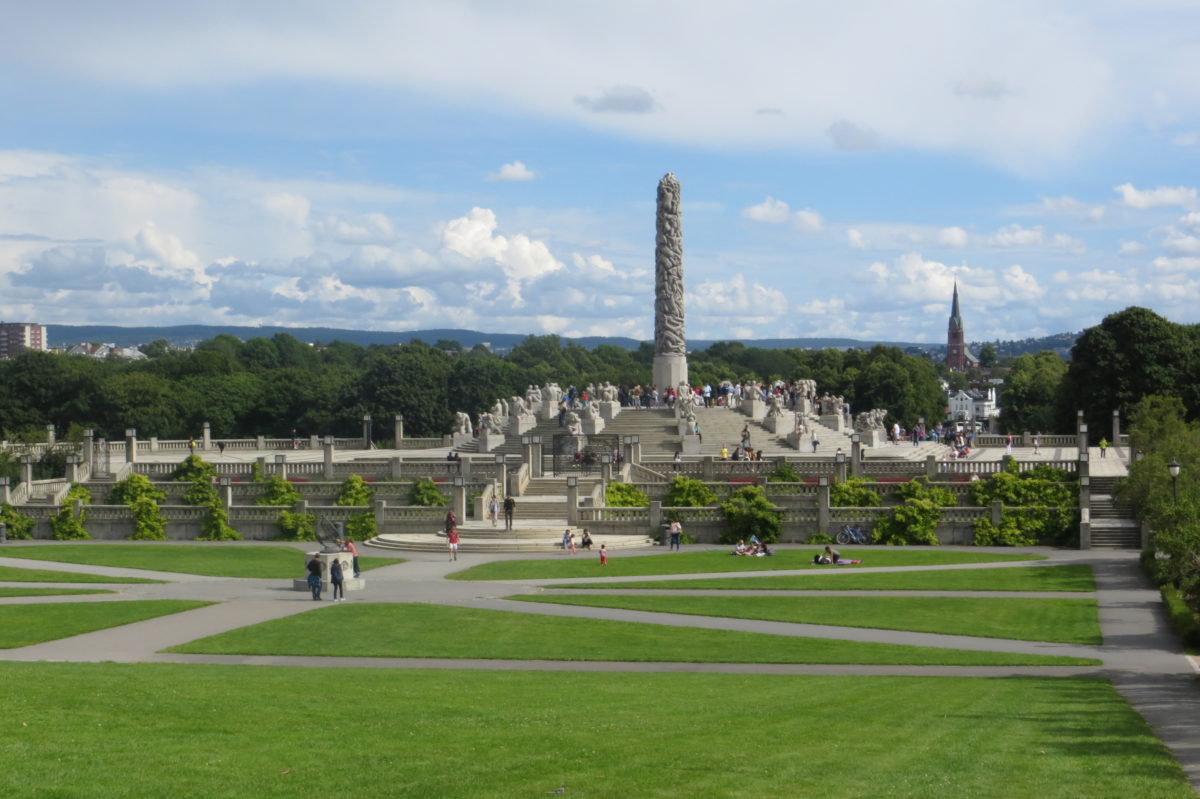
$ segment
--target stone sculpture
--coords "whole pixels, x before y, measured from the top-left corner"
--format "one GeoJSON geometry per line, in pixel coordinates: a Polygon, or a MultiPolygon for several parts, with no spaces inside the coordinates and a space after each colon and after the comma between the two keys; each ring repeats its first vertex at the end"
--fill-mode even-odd
{"type": "Polygon", "coordinates": [[[482,425],[485,431],[490,434],[503,435],[504,433],[502,419],[503,418],[492,413],[484,413],[482,420],[482,425]]]}
{"type": "Polygon", "coordinates": [[[653,368],[653,379],[656,386],[663,387],[687,381],[683,267],[683,249],[680,184],[672,173],[668,173],[658,183],[657,202],[655,260],[655,358],[653,368]]]}
{"type": "Polygon", "coordinates": [[[580,417],[573,411],[568,411],[565,417],[565,425],[570,435],[579,436],[583,435],[582,425],[580,417]]]}
{"type": "Polygon", "coordinates": [[[772,393],[767,399],[768,409],[766,415],[768,417],[781,417],[784,412],[781,395],[772,393]]]}
{"type": "Polygon", "coordinates": [[[456,423],[457,433],[461,435],[472,435],[472,425],[469,415],[460,411],[456,413],[456,423]]]}
{"type": "Polygon", "coordinates": [[[855,417],[854,430],[858,432],[868,432],[872,430],[885,430],[885,421],[888,411],[883,409],[871,409],[873,410],[861,412],[855,417]]]}

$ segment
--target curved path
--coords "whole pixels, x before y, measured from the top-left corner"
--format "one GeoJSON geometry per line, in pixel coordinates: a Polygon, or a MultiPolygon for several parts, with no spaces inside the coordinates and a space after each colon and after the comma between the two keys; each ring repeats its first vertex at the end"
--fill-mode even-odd
{"type": "MultiPolygon", "coordinates": [[[[627,587],[623,593],[722,596],[886,595],[919,596],[1090,597],[1094,595],[1056,592],[832,591],[667,591],[637,588],[637,582],[732,576],[727,573],[478,582],[443,579],[448,573],[503,556],[462,556],[457,563],[446,563],[442,555],[416,553],[411,561],[368,571],[368,590],[350,595],[349,601],[434,603],[537,614],[893,644],[1097,658],[1102,666],[994,667],[690,663],[398,658],[183,655],[162,653],[163,649],[214,634],[323,607],[281,580],[222,578],[0,557],[0,565],[114,576],[150,577],[167,581],[161,584],[0,583],[13,586],[105,588],[114,594],[0,598],[0,604],[41,604],[59,602],[116,602],[137,599],[196,599],[218,603],[207,607],[17,649],[0,650],[0,659],[22,661],[204,663],[334,667],[728,673],[733,674],[960,676],[1082,676],[1107,678],[1152,726],[1183,767],[1193,785],[1200,788],[1200,705],[1196,659],[1183,655],[1167,625],[1157,590],[1142,575],[1134,552],[1030,549],[1050,560],[919,567],[859,568],[852,573],[1009,567],[1086,563],[1094,569],[1103,646],[1091,646],[663,613],[512,601],[502,598],[520,593],[555,592],[555,586],[571,582],[610,582],[627,587]]],[[[736,577],[814,575],[811,570],[736,573],[736,577]]],[[[573,596],[594,591],[572,590],[573,596]]]]}

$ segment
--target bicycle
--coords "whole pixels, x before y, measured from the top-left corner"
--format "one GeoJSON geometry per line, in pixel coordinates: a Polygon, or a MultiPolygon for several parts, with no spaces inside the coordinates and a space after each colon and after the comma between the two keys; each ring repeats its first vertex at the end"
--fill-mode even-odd
{"type": "Polygon", "coordinates": [[[866,531],[861,527],[856,525],[846,525],[836,534],[836,542],[841,545],[862,544],[870,544],[870,537],[866,531]]]}

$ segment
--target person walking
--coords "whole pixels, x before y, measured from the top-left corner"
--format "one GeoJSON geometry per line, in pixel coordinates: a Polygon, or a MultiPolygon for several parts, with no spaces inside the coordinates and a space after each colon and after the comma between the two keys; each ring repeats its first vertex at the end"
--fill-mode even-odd
{"type": "Polygon", "coordinates": [[[315,602],[320,600],[321,587],[321,565],[319,559],[314,556],[307,564],[307,572],[308,570],[307,582],[312,594],[312,598],[315,602]]]}
{"type": "Polygon", "coordinates": [[[503,503],[503,509],[505,520],[506,530],[513,530],[513,520],[516,504],[511,495],[507,495],[503,503]]]}
{"type": "Polygon", "coordinates": [[[344,584],[344,574],[342,564],[339,558],[334,557],[330,562],[330,576],[332,587],[332,601],[336,602],[341,601],[345,601],[344,584]]]}
{"type": "Polygon", "coordinates": [[[449,558],[450,561],[456,561],[459,548],[459,542],[460,536],[457,527],[450,529],[447,533],[447,543],[449,558]]]}
{"type": "Polygon", "coordinates": [[[669,529],[670,539],[669,550],[679,551],[680,547],[682,532],[682,528],[681,524],[677,519],[671,522],[669,529]]]}
{"type": "Polygon", "coordinates": [[[1040,432],[1034,436],[1033,440],[1034,454],[1039,456],[1040,452],[1040,432]]]}
{"type": "Polygon", "coordinates": [[[501,503],[494,493],[488,503],[488,512],[493,527],[497,526],[499,511],[500,511],[501,503]]]}
{"type": "Polygon", "coordinates": [[[1105,458],[1107,449],[1109,445],[1109,443],[1106,438],[1102,437],[1099,442],[1099,446],[1101,458],[1105,458]]]}

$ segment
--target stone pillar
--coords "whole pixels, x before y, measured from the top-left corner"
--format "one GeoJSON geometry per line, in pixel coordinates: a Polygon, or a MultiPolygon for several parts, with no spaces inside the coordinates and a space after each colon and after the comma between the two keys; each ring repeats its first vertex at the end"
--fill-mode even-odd
{"type": "Polygon", "coordinates": [[[503,453],[494,455],[497,469],[497,477],[499,488],[502,494],[506,494],[510,493],[514,496],[520,496],[516,491],[510,492],[508,484],[508,474],[506,457],[503,453]]]}
{"type": "Polygon", "coordinates": [[[27,484],[27,496],[32,496],[30,489],[32,488],[32,479],[33,459],[31,455],[27,454],[23,454],[19,456],[19,464],[20,482],[27,484]]]}
{"type": "Polygon", "coordinates": [[[390,476],[392,481],[398,482],[401,480],[402,470],[402,460],[398,457],[393,457],[389,459],[390,471],[390,476]]]}
{"type": "Polygon", "coordinates": [[[712,481],[716,479],[715,475],[716,469],[716,462],[713,456],[704,456],[701,460],[702,471],[701,478],[704,481],[712,481]]]}
{"type": "Polygon", "coordinates": [[[653,538],[658,538],[662,532],[663,516],[663,506],[661,500],[652,500],[649,505],[649,523],[653,538]]]}
{"type": "Polygon", "coordinates": [[[1077,469],[1077,476],[1081,479],[1085,477],[1090,477],[1089,454],[1085,451],[1079,454],[1077,469]]]}
{"type": "Polygon", "coordinates": [[[321,445],[321,441],[319,435],[311,435],[309,438],[309,449],[313,450],[317,450],[321,445]]]}
{"type": "Polygon", "coordinates": [[[1121,433],[1120,412],[1119,410],[1113,410],[1112,415],[1112,437],[1110,441],[1111,445],[1115,448],[1119,446],[1121,433]]]}
{"type": "Polygon", "coordinates": [[[453,478],[452,501],[452,507],[456,517],[462,523],[466,517],[466,487],[464,479],[460,476],[453,478]]]}
{"type": "Polygon", "coordinates": [[[66,478],[69,483],[75,483],[79,482],[80,456],[74,455],[69,455],[66,459],[66,478]]]}
{"type": "Polygon", "coordinates": [[[534,456],[534,446],[531,436],[526,435],[521,437],[522,453],[522,461],[529,466],[532,473],[534,456]]]}
{"type": "Polygon", "coordinates": [[[469,483],[473,472],[473,461],[468,458],[466,459],[460,459],[455,462],[459,474],[469,483]]]}
{"type": "Polygon", "coordinates": [[[267,457],[264,455],[260,455],[256,457],[256,462],[258,466],[258,471],[265,481],[269,473],[267,470],[267,457]]]}
{"type": "Polygon", "coordinates": [[[256,438],[256,449],[260,451],[265,450],[265,436],[259,434],[256,438]]]}
{"type": "Polygon", "coordinates": [[[845,453],[840,451],[835,454],[835,481],[841,483],[845,483],[847,476],[847,466],[845,453]]]}
{"type": "Polygon", "coordinates": [[[137,463],[137,433],[135,428],[129,428],[125,430],[126,463],[137,463]]]}
{"type": "Polygon", "coordinates": [[[323,449],[323,478],[327,481],[334,481],[334,462],[335,440],[333,436],[326,436],[324,440],[323,449]]]}
{"type": "Polygon", "coordinates": [[[287,466],[286,455],[280,454],[275,455],[276,473],[282,480],[287,480],[287,466]]]}
{"type": "Polygon", "coordinates": [[[613,478],[613,467],[611,455],[606,453],[601,456],[601,479],[605,486],[605,496],[607,485],[613,478]]]}
{"type": "Polygon", "coordinates": [[[398,450],[402,447],[400,443],[404,437],[404,418],[403,414],[395,414],[394,419],[394,435],[395,445],[398,450]]]}
{"type": "Polygon", "coordinates": [[[539,435],[532,436],[533,448],[533,453],[530,466],[530,478],[539,478],[544,476],[544,449],[543,438],[539,435]]]}
{"type": "Polygon", "coordinates": [[[89,472],[93,470],[94,462],[94,458],[95,436],[94,429],[84,429],[82,441],[82,455],[84,463],[88,466],[89,472]]]}
{"type": "Polygon", "coordinates": [[[851,439],[850,474],[855,477],[858,477],[861,471],[862,445],[860,433],[853,433],[851,439]]]}
{"type": "Polygon", "coordinates": [[[233,494],[231,477],[221,477],[219,481],[220,483],[221,500],[224,507],[227,510],[233,505],[233,494]]]}
{"type": "Polygon", "coordinates": [[[1088,425],[1083,423],[1078,425],[1077,436],[1077,447],[1080,454],[1086,454],[1088,451],[1088,425]]]}
{"type": "Polygon", "coordinates": [[[640,435],[635,434],[630,436],[632,441],[630,463],[640,464],[641,460],[641,454],[640,435]]]}
{"type": "Polygon", "coordinates": [[[47,444],[52,447],[56,442],[56,430],[54,424],[47,424],[46,426],[47,444]]]}
{"type": "Polygon", "coordinates": [[[149,448],[150,452],[158,452],[159,450],[158,441],[157,437],[152,436],[149,440],[149,448]]]}
{"type": "Polygon", "coordinates": [[[202,449],[206,451],[212,448],[211,424],[207,421],[205,421],[202,426],[202,443],[201,445],[202,449]]]}
{"type": "Polygon", "coordinates": [[[1091,541],[1090,508],[1084,507],[1080,509],[1080,550],[1091,550],[1091,541]]]}
{"type": "Polygon", "coordinates": [[[682,234],[680,184],[673,174],[669,173],[658,182],[657,198],[655,264],[656,279],[655,292],[655,353],[652,369],[653,382],[660,392],[688,382],[685,329],[682,234]]]}
{"type": "Polygon", "coordinates": [[[362,421],[362,449],[367,450],[371,449],[372,417],[368,414],[364,414],[362,421]]]}
{"type": "Polygon", "coordinates": [[[11,503],[11,493],[10,478],[7,476],[0,476],[0,504],[11,503]]]}
{"type": "Polygon", "coordinates": [[[925,459],[925,476],[927,480],[932,481],[936,480],[939,475],[939,466],[937,456],[933,455],[927,455],[925,459]]]}
{"type": "Polygon", "coordinates": [[[828,477],[823,476],[819,478],[817,495],[818,501],[818,532],[822,532],[829,533],[831,528],[830,493],[830,486],[828,477]]]}
{"type": "Polygon", "coordinates": [[[376,499],[373,503],[377,534],[385,531],[385,525],[387,502],[382,499],[376,499]]]}
{"type": "Polygon", "coordinates": [[[567,484],[567,521],[569,526],[574,526],[579,524],[579,520],[578,497],[579,493],[578,486],[578,478],[573,475],[566,478],[567,484]]]}

